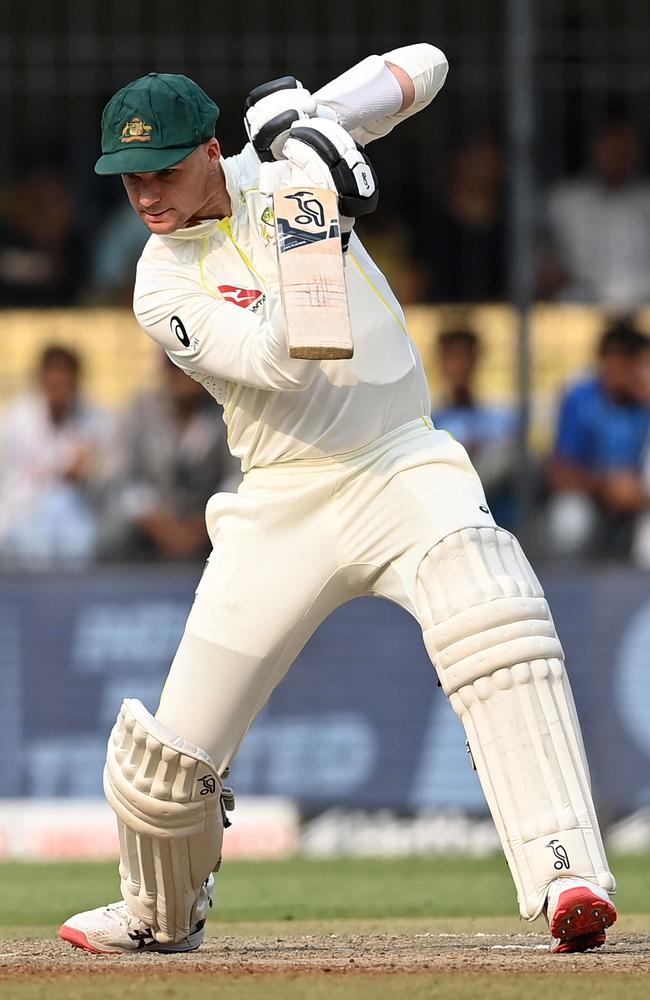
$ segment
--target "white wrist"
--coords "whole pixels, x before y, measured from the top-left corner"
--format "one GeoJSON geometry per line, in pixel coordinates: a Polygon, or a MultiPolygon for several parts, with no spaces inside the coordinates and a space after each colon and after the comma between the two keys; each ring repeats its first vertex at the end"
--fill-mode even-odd
{"type": "Polygon", "coordinates": [[[383,58],[377,55],[371,55],[314,93],[314,97],[318,103],[328,105],[335,113],[338,121],[348,132],[364,123],[396,114],[402,105],[403,97],[401,88],[396,78],[387,66],[383,58]]]}
{"type": "Polygon", "coordinates": [[[442,87],[448,71],[448,62],[446,57],[440,49],[428,43],[418,43],[399,48],[386,53],[381,58],[387,62],[393,63],[405,72],[412,79],[415,89],[415,96],[413,108],[417,110],[419,105],[430,102],[442,87]]]}

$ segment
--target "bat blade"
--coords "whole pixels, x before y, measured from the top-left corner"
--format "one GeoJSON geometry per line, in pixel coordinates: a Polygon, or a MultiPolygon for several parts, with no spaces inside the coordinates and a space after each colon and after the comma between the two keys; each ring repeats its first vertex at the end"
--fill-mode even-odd
{"type": "Polygon", "coordinates": [[[353,345],[347,295],[336,193],[326,189],[304,187],[282,188],[273,195],[281,289],[287,324],[290,357],[317,360],[345,359],[353,357],[353,345]]]}

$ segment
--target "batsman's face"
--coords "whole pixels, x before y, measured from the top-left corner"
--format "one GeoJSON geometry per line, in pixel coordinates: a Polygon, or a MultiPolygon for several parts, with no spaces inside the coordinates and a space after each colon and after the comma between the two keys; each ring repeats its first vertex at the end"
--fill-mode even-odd
{"type": "Polygon", "coordinates": [[[153,234],[167,235],[203,218],[216,217],[215,194],[223,177],[220,165],[220,148],[215,138],[196,149],[180,163],[163,170],[141,173],[122,174],[122,179],[131,205],[153,234]]]}

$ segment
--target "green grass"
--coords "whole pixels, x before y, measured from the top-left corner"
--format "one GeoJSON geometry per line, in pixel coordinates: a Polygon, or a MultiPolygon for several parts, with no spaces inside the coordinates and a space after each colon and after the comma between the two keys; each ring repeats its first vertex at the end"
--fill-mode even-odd
{"type": "MultiPolygon", "coordinates": [[[[449,858],[380,860],[346,859],[323,861],[299,859],[282,862],[233,862],[226,864],[218,877],[214,918],[226,922],[318,921],[343,919],[355,920],[505,916],[516,915],[515,894],[507,867],[500,856],[479,859],[449,858]]],[[[0,927],[8,930],[53,927],[71,914],[120,898],[115,864],[74,863],[4,863],[0,865],[0,927]]],[[[620,885],[616,903],[623,914],[641,914],[650,911],[650,857],[642,855],[615,858],[611,861],[620,885]]]]}
{"type": "MultiPolygon", "coordinates": [[[[212,934],[241,936],[379,932],[396,933],[521,932],[511,880],[502,857],[480,859],[449,858],[377,860],[355,859],[244,863],[228,863],[218,878],[217,904],[210,928],[212,934]]],[[[157,967],[102,970],[101,965],[71,973],[9,972],[0,977],[1,1000],[158,1000],[370,1000],[518,1000],[522,998],[575,1000],[646,999],[649,977],[630,972],[554,972],[527,975],[481,970],[480,963],[448,973],[383,971],[375,973],[302,972],[207,974],[194,968],[169,970],[157,967]]],[[[70,914],[119,897],[115,864],[66,864],[0,863],[0,938],[53,937],[57,925],[70,914]]],[[[650,856],[612,858],[621,887],[617,902],[628,933],[650,930],[650,856]]],[[[543,933],[542,926],[524,927],[543,933]]]]}
{"type": "Polygon", "coordinates": [[[0,994],[4,1000],[141,1000],[200,1000],[210,997],[219,1000],[399,1000],[497,1000],[540,1000],[560,997],[564,1000],[611,1000],[615,997],[621,1000],[646,1000],[648,987],[647,976],[629,974],[619,978],[590,974],[568,976],[560,974],[514,976],[503,973],[493,973],[488,976],[462,976],[457,973],[444,974],[428,974],[285,976],[249,975],[234,978],[202,975],[184,979],[179,977],[129,981],[126,977],[58,977],[54,979],[38,976],[22,982],[0,981],[0,994]]]}

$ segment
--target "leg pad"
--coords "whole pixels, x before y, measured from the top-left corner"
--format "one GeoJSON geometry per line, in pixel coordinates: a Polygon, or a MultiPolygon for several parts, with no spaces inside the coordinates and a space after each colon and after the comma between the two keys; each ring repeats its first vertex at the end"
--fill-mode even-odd
{"type": "Polygon", "coordinates": [[[204,882],[220,861],[223,835],[222,799],[223,787],[214,765],[207,753],[174,734],[152,716],[138,700],[125,700],[109,740],[104,779],[105,795],[117,815],[121,852],[120,870],[122,893],[131,911],[150,926],[158,942],[169,943],[182,940],[205,914],[196,912],[202,901],[207,905],[207,894],[202,891],[204,882]]]}
{"type": "Polygon", "coordinates": [[[563,652],[541,587],[518,543],[509,533],[497,528],[465,529],[446,537],[428,553],[418,571],[418,605],[426,646],[442,685],[465,728],[471,752],[516,885],[522,917],[533,920],[543,909],[550,882],[560,876],[582,877],[612,892],[616,884],[608,869],[592,800],[586,758],[564,662],[563,652]]]}

